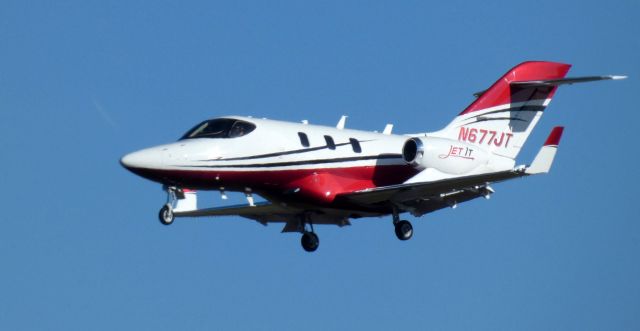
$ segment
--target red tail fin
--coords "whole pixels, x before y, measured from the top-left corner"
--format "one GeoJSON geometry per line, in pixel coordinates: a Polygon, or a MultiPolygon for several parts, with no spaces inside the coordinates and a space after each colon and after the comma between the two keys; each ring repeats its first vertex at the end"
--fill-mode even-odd
{"type": "Polygon", "coordinates": [[[528,86],[522,87],[510,85],[512,82],[555,79],[559,79],[564,78],[572,65],[560,63],[537,61],[529,61],[520,64],[510,70],[498,80],[489,88],[480,94],[478,98],[465,109],[460,115],[466,114],[477,111],[505,104],[510,104],[530,101],[533,100],[543,100],[552,98],[557,86],[528,86]]]}
{"type": "Polygon", "coordinates": [[[463,141],[477,146],[496,155],[501,156],[514,160],[541,116],[556,91],[557,86],[547,82],[564,78],[571,66],[567,64],[548,62],[523,62],[511,69],[485,91],[478,94],[478,98],[472,103],[447,126],[443,130],[433,133],[434,136],[463,141]]]}

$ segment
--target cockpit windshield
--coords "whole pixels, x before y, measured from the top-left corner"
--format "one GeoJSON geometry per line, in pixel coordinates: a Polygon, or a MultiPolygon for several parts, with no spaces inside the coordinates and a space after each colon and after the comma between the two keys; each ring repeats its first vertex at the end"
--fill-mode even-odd
{"type": "Polygon", "coordinates": [[[221,118],[219,119],[207,120],[197,125],[180,138],[180,140],[198,138],[235,138],[243,136],[253,131],[257,127],[252,123],[240,120],[221,118]]]}

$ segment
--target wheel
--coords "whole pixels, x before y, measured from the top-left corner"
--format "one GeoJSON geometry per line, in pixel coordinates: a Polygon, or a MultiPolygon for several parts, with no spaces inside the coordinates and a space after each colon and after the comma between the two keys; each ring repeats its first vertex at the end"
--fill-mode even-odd
{"type": "Polygon", "coordinates": [[[313,252],[318,248],[319,244],[319,239],[317,235],[313,232],[304,232],[301,238],[301,243],[304,250],[308,252],[313,252]]]}
{"type": "Polygon", "coordinates": [[[395,233],[398,239],[403,241],[407,240],[411,238],[413,234],[413,230],[412,226],[410,222],[405,220],[400,220],[395,226],[395,233]]]}
{"type": "Polygon", "coordinates": [[[173,223],[175,217],[172,210],[171,206],[167,205],[165,205],[160,209],[159,214],[159,218],[160,222],[164,225],[169,225],[173,223]]]}

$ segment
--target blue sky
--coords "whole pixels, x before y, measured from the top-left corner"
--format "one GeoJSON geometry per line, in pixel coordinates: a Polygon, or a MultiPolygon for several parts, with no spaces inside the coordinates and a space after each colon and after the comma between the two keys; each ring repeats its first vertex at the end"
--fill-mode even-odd
{"type": "MultiPolygon", "coordinates": [[[[637,102],[640,72],[639,5],[637,1],[450,2],[437,4],[421,1],[251,2],[89,1],[3,1],[0,12],[0,89],[1,200],[5,204],[0,233],[0,330],[98,330],[325,329],[560,330],[640,329],[640,208],[638,202],[637,102]],[[165,198],[159,186],[122,170],[117,160],[127,152],[177,139],[184,131],[203,119],[232,114],[334,125],[342,114],[349,114],[348,127],[380,131],[386,123],[394,123],[396,132],[436,131],[473,100],[471,94],[485,88],[516,63],[534,59],[573,63],[570,75],[629,74],[629,80],[568,86],[558,92],[520,159],[529,162],[553,125],[567,126],[552,174],[495,185],[496,193],[490,201],[478,200],[412,220],[416,231],[412,241],[398,242],[389,218],[358,220],[350,227],[317,226],[322,244],[314,255],[303,252],[297,234],[281,234],[279,225],[266,227],[240,218],[179,220],[169,227],[160,226],[156,215],[165,198]]],[[[201,201],[222,204],[215,194],[205,194],[201,201]]]]}

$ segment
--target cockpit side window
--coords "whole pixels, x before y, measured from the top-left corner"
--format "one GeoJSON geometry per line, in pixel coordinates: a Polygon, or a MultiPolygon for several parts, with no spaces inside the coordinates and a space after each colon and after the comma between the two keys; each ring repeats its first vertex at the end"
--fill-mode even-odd
{"type": "Polygon", "coordinates": [[[230,138],[234,138],[243,136],[247,134],[255,129],[255,125],[252,124],[247,122],[241,121],[236,121],[232,126],[229,132],[228,137],[230,138]]]}
{"type": "Polygon", "coordinates": [[[205,121],[199,124],[187,132],[180,140],[184,139],[205,138],[237,138],[248,134],[256,128],[255,124],[248,122],[239,120],[220,118],[222,119],[217,119],[205,121]]]}

